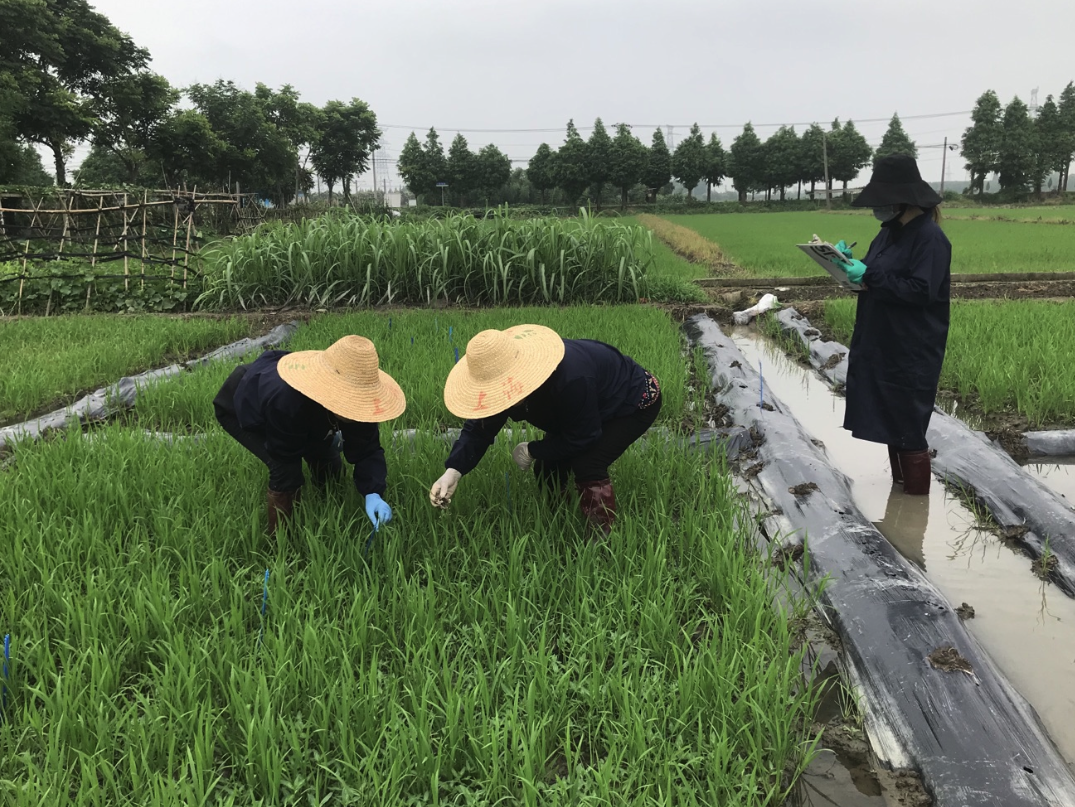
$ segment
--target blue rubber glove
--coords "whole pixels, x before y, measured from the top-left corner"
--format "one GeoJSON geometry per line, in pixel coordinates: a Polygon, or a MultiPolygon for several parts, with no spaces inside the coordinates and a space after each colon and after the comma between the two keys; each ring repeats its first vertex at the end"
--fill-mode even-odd
{"type": "Polygon", "coordinates": [[[848,260],[853,259],[852,248],[844,240],[840,240],[835,246],[835,249],[845,255],[848,260]]]}
{"type": "Polygon", "coordinates": [[[373,493],[366,495],[365,500],[366,513],[376,530],[382,525],[390,521],[392,517],[392,511],[388,504],[377,494],[373,493]]]}
{"type": "Polygon", "coordinates": [[[846,262],[836,264],[844,270],[849,280],[853,283],[861,283],[867,267],[861,260],[853,259],[846,262]]]}

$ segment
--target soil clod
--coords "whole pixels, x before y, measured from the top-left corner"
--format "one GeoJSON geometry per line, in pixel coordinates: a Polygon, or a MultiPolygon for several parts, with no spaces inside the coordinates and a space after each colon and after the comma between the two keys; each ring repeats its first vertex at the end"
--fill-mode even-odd
{"type": "Polygon", "coordinates": [[[805,482],[789,488],[789,492],[800,498],[806,497],[811,493],[820,489],[815,482],[805,482]]]}
{"type": "Polygon", "coordinates": [[[731,369],[732,368],[741,368],[741,363],[737,359],[730,364],[731,369]]]}
{"type": "Polygon", "coordinates": [[[1043,555],[1033,562],[1033,572],[1041,579],[1046,580],[1057,568],[1059,564],[1057,557],[1051,553],[1043,555]]]}
{"type": "Polygon", "coordinates": [[[975,608],[964,601],[956,610],[957,616],[962,620],[973,619],[975,616],[975,608]]]}
{"type": "Polygon", "coordinates": [[[839,365],[846,355],[846,353],[840,352],[833,353],[825,363],[821,365],[821,369],[826,370],[832,369],[839,365]]]}
{"type": "Polygon", "coordinates": [[[793,543],[793,544],[781,546],[774,551],[772,557],[772,564],[782,569],[786,569],[790,563],[799,561],[803,556],[805,551],[803,543],[793,543]]]}
{"type": "Polygon", "coordinates": [[[962,672],[973,676],[973,668],[969,661],[964,657],[952,645],[946,645],[933,650],[927,658],[933,668],[946,672],[962,672]]]}
{"type": "Polygon", "coordinates": [[[774,411],[773,405],[767,402],[763,402],[761,405],[761,408],[766,411],[774,411]]]}
{"type": "Polygon", "coordinates": [[[765,466],[765,462],[758,462],[746,469],[743,473],[743,478],[749,480],[755,478],[765,466]]]}

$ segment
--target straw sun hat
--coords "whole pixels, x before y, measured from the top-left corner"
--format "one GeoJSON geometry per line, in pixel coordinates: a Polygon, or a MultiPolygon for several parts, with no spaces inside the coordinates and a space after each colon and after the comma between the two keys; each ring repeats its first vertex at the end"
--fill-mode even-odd
{"type": "Polygon", "coordinates": [[[280,377],[290,386],[341,417],[351,421],[378,423],[398,417],[406,408],[405,396],[397,382],[380,369],[376,349],[369,339],[354,334],[342,338],[325,350],[313,350],[294,352],[281,358],[277,366],[280,377]]]}
{"type": "Polygon", "coordinates": [[[444,396],[446,407],[456,416],[468,419],[488,417],[504,411],[532,393],[548,379],[564,357],[565,349],[563,339],[554,331],[541,325],[525,324],[502,330],[485,330],[474,336],[468,343],[466,353],[452,369],[446,382],[444,396]]]}

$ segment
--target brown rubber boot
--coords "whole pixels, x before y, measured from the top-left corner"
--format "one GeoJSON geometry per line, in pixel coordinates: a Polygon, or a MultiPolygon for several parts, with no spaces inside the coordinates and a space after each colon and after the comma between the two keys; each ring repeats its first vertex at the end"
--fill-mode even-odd
{"type": "Polygon", "coordinates": [[[904,476],[900,460],[900,455],[898,449],[893,446],[888,446],[888,453],[892,475],[893,484],[902,484],[904,481],[904,476]]]}
{"type": "Polygon", "coordinates": [[[580,507],[591,528],[601,532],[590,537],[599,539],[609,535],[616,517],[616,501],[611,479],[605,479],[581,483],[576,481],[576,488],[580,496],[580,507]]]}
{"type": "Polygon", "coordinates": [[[292,516],[294,504],[299,501],[301,488],[295,491],[285,492],[269,490],[267,497],[268,525],[268,535],[273,536],[276,532],[278,523],[289,520],[292,516]]]}
{"type": "Polygon", "coordinates": [[[903,471],[904,481],[904,492],[909,495],[925,495],[929,493],[931,478],[931,461],[928,449],[920,451],[899,452],[899,463],[903,471]]]}

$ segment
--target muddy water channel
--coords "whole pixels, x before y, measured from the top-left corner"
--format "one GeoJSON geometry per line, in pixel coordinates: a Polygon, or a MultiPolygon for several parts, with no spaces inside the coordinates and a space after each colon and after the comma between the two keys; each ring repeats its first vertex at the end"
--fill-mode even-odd
{"type": "MultiPolygon", "coordinates": [[[[858,508],[905,557],[920,567],[954,607],[966,603],[975,614],[966,623],[1012,683],[1032,704],[1069,765],[1075,766],[1075,601],[1033,575],[1030,560],[1004,545],[996,535],[978,528],[974,514],[934,479],[929,497],[910,497],[892,485],[885,447],[855,439],[841,428],[845,403],[811,370],[786,357],[784,351],[751,329],[732,331],[734,342],[754,366],[762,371],[765,387],[783,403],[814,438],[823,442],[831,463],[851,479],[853,497],[858,508]]],[[[1051,465],[1035,472],[1048,483],[1067,484],[1067,499],[1075,501],[1075,467],[1051,465]]]]}

